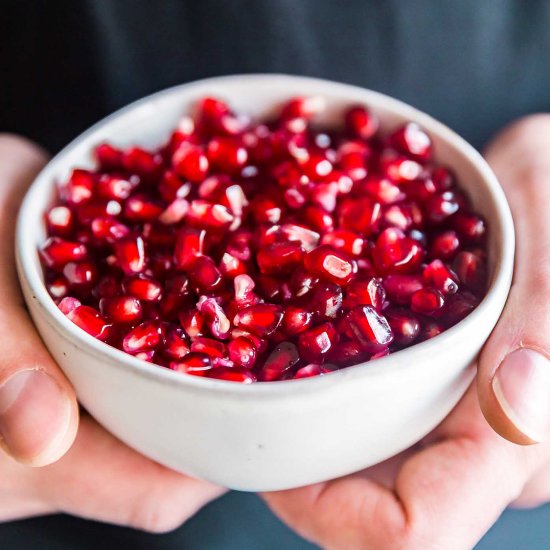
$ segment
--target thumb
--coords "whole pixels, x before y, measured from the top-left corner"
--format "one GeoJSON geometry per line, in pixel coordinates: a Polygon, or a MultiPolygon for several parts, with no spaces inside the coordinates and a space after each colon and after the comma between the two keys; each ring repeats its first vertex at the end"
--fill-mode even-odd
{"type": "Polygon", "coordinates": [[[45,465],[56,460],[66,452],[75,437],[78,420],[78,410],[74,393],[70,385],[45,348],[26,311],[16,278],[13,244],[16,213],[22,196],[28,185],[47,160],[45,153],[36,146],[20,138],[0,134],[0,259],[0,383],[0,446],[18,461],[36,466],[45,465]]]}
{"type": "Polygon", "coordinates": [[[520,444],[530,444],[550,439],[550,230],[548,224],[548,213],[550,209],[550,156],[550,115],[533,115],[511,125],[493,141],[485,155],[500,180],[508,197],[515,223],[517,238],[516,262],[512,287],[504,312],[480,356],[478,371],[478,390],[481,408],[492,427],[505,438],[520,444]]]}

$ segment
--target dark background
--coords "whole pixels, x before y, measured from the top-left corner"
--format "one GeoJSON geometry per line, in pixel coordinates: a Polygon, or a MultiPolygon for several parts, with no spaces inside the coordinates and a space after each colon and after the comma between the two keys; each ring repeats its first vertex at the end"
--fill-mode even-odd
{"type": "MultiPolygon", "coordinates": [[[[252,0],[49,0],[0,0],[0,131],[13,131],[31,137],[55,152],[88,126],[128,102],[168,86],[210,76],[250,72],[284,72],[328,78],[372,88],[400,98],[436,116],[480,148],[501,126],[522,115],[550,108],[550,3],[543,0],[252,0]]],[[[272,517],[256,496],[233,493],[207,507],[181,530],[159,537],[64,517],[36,519],[0,526],[0,549],[93,549],[107,547],[142,549],[302,549],[309,548],[272,517]]],[[[550,507],[531,512],[508,512],[478,548],[483,549],[550,549],[550,507]]]]}

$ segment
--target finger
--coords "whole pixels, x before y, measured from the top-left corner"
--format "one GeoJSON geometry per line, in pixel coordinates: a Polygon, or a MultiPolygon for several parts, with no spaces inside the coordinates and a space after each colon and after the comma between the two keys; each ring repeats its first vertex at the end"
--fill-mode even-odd
{"type": "Polygon", "coordinates": [[[481,407],[488,421],[499,434],[515,443],[526,444],[542,441],[550,437],[550,298],[550,230],[548,224],[548,213],[550,206],[550,115],[538,115],[529,117],[507,128],[489,147],[486,156],[506,191],[515,221],[517,244],[514,280],[506,307],[480,357],[478,371],[478,388],[481,407]]]}
{"type": "Polygon", "coordinates": [[[18,461],[38,466],[50,463],[64,454],[74,439],[78,421],[78,412],[74,391],[43,345],[25,309],[16,276],[13,244],[16,213],[24,191],[46,161],[45,153],[29,142],[12,136],[0,135],[0,259],[0,373],[0,445],[18,461]]]}
{"type": "Polygon", "coordinates": [[[223,488],[182,475],[153,462],[127,447],[107,432],[88,416],[81,418],[80,428],[74,444],[67,454],[56,463],[43,468],[30,470],[33,477],[32,484],[40,495],[39,501],[48,505],[52,511],[60,511],[86,518],[123,525],[154,532],[165,532],[176,528],[207,503],[225,492],[223,488]]]}
{"type": "Polygon", "coordinates": [[[549,455],[549,448],[542,446],[526,448],[513,445],[496,435],[485,422],[478,406],[476,393],[473,388],[437,432],[440,440],[414,455],[404,463],[391,490],[360,474],[309,487],[265,495],[266,500],[277,514],[305,537],[328,549],[373,549],[380,550],[400,548],[411,550],[430,548],[462,549],[473,547],[509,503],[517,497],[529,477],[549,455]]]}

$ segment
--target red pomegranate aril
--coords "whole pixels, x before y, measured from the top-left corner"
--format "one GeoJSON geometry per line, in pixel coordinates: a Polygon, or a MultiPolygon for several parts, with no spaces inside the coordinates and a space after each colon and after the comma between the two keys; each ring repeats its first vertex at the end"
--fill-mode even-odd
{"type": "Polygon", "coordinates": [[[353,260],[349,258],[346,254],[328,245],[321,245],[306,255],[304,259],[304,267],[313,274],[329,282],[340,284],[345,284],[350,281],[353,276],[356,269],[353,260]]]}
{"type": "Polygon", "coordinates": [[[410,301],[413,294],[424,287],[422,276],[418,275],[402,275],[397,274],[393,275],[389,275],[383,279],[383,284],[389,299],[397,304],[406,305],[410,304],[410,301]]]}
{"type": "Polygon", "coordinates": [[[233,321],[235,326],[245,329],[259,337],[265,337],[270,335],[277,329],[281,322],[283,314],[283,307],[273,304],[256,304],[244,308],[237,313],[233,321]]]}
{"type": "Polygon", "coordinates": [[[394,343],[400,346],[410,346],[416,339],[420,332],[420,323],[417,317],[406,310],[392,309],[384,312],[386,318],[394,336],[394,343]]]}
{"type": "Polygon", "coordinates": [[[383,308],[386,296],[386,291],[380,279],[372,277],[368,278],[358,277],[349,283],[345,290],[345,297],[343,303],[344,308],[348,310],[361,305],[370,305],[380,312],[383,308]]]}
{"type": "Polygon", "coordinates": [[[351,256],[361,256],[364,252],[366,241],[358,234],[352,231],[345,230],[341,230],[335,230],[324,235],[321,240],[321,244],[330,246],[340,250],[351,256]]]}
{"type": "Polygon", "coordinates": [[[131,275],[143,272],[146,266],[146,262],[145,247],[143,239],[139,236],[132,236],[120,240],[114,243],[114,249],[118,264],[126,275],[131,275]]]}
{"type": "Polygon", "coordinates": [[[476,243],[482,240],[486,232],[484,219],[474,214],[463,212],[458,212],[452,219],[452,226],[463,238],[470,242],[476,243]]]}
{"type": "Polygon", "coordinates": [[[228,345],[228,349],[229,359],[239,366],[250,370],[256,363],[258,351],[254,343],[248,338],[244,336],[239,336],[230,341],[228,345]]]}
{"type": "Polygon", "coordinates": [[[123,281],[123,288],[126,293],[140,300],[150,302],[155,302],[159,300],[162,295],[163,289],[159,281],[147,277],[140,275],[142,276],[130,277],[123,281]]]}
{"type": "Polygon", "coordinates": [[[54,236],[65,237],[70,236],[73,230],[74,222],[74,215],[72,210],[66,206],[54,206],[47,212],[46,217],[47,226],[49,234],[54,236]]]}
{"type": "Polygon", "coordinates": [[[441,260],[435,260],[426,266],[423,272],[423,278],[427,286],[433,286],[445,295],[448,294],[455,294],[458,290],[457,278],[445,265],[441,260]]]}
{"type": "Polygon", "coordinates": [[[68,296],[65,297],[59,302],[58,307],[64,315],[68,315],[72,311],[83,304],[75,297],[68,296]]]}
{"type": "Polygon", "coordinates": [[[307,330],[299,335],[298,344],[300,355],[309,361],[322,361],[337,343],[339,338],[333,324],[328,322],[307,330]]]}
{"type": "Polygon", "coordinates": [[[281,325],[281,330],[288,336],[294,336],[302,332],[310,327],[313,321],[313,315],[309,309],[297,306],[290,305],[285,308],[281,325]]]}
{"type": "Polygon", "coordinates": [[[208,158],[202,149],[198,146],[187,143],[183,143],[174,153],[172,159],[172,166],[177,175],[194,183],[199,183],[205,179],[209,169],[209,163],[208,158]]]}
{"type": "Polygon", "coordinates": [[[54,300],[58,300],[63,298],[69,294],[69,286],[68,282],[64,276],[59,276],[51,281],[47,282],[46,287],[50,295],[54,300]]]}
{"type": "Polygon", "coordinates": [[[195,261],[189,271],[189,275],[193,289],[199,294],[214,292],[222,286],[223,282],[223,277],[213,260],[207,256],[200,256],[195,261]]]}
{"type": "Polygon", "coordinates": [[[424,162],[430,159],[432,152],[432,143],[430,138],[427,133],[422,130],[418,124],[410,122],[406,124],[394,132],[389,139],[392,145],[402,152],[414,158],[424,162]]]}
{"type": "Polygon", "coordinates": [[[321,375],[331,372],[327,370],[320,365],[312,363],[298,369],[294,375],[294,379],[299,379],[312,377],[321,375]]]}
{"type": "Polygon", "coordinates": [[[436,315],[440,313],[445,303],[445,299],[440,291],[434,288],[424,288],[414,293],[411,298],[411,307],[412,311],[430,316],[436,315]]]}
{"type": "Polygon", "coordinates": [[[456,232],[452,230],[448,230],[437,234],[433,237],[429,250],[430,255],[432,258],[436,258],[447,261],[452,259],[460,249],[461,243],[456,232]]]}
{"type": "Polygon", "coordinates": [[[256,377],[250,372],[248,370],[237,367],[230,368],[228,367],[217,367],[207,372],[207,376],[211,378],[233,382],[249,384],[257,381],[256,377]]]}
{"type": "Polygon", "coordinates": [[[296,97],[283,106],[278,117],[266,123],[256,123],[245,115],[233,113],[225,102],[212,97],[201,100],[194,115],[184,115],[164,144],[154,150],[137,147],[118,148],[104,142],[95,148],[96,166],[91,169],[75,169],[59,187],[59,199],[44,215],[48,238],[39,250],[47,291],[64,314],[95,337],[142,360],[196,376],[242,383],[306,378],[378,358],[439,334],[468,315],[482,299],[487,285],[486,228],[450,169],[434,162],[431,137],[413,121],[405,123],[390,134],[379,131],[378,119],[362,104],[341,111],[344,124],[323,130],[311,118],[323,106],[320,98],[296,97]]]}
{"type": "Polygon", "coordinates": [[[377,230],[381,215],[381,205],[367,197],[356,199],[346,199],[341,204],[339,210],[339,228],[356,232],[368,237],[377,230]]]}
{"type": "Polygon", "coordinates": [[[93,196],[96,180],[95,174],[86,170],[80,169],[75,169],[66,183],[60,187],[60,193],[62,200],[70,204],[75,205],[83,203],[91,199],[93,196]]]}
{"type": "Polygon", "coordinates": [[[258,379],[262,381],[272,381],[281,379],[283,376],[299,362],[300,358],[298,350],[294,344],[290,342],[283,342],[278,344],[267,358],[258,373],[258,379]]]}
{"type": "Polygon", "coordinates": [[[183,228],[177,234],[174,253],[174,261],[177,268],[184,270],[189,269],[194,263],[199,256],[203,254],[204,248],[204,242],[206,231],[193,228],[183,228]]]}
{"type": "Polygon", "coordinates": [[[301,262],[304,255],[304,251],[301,245],[297,242],[277,242],[260,250],[257,255],[257,262],[261,272],[265,274],[271,275],[275,274],[279,275],[288,273],[301,262]]]}
{"type": "Polygon", "coordinates": [[[106,340],[109,335],[109,330],[112,325],[96,310],[89,306],[81,305],[73,309],[72,309],[66,314],[68,319],[93,337],[102,340],[106,340]]]}
{"type": "Polygon", "coordinates": [[[40,249],[40,255],[46,266],[55,269],[61,268],[69,262],[79,261],[85,259],[87,255],[87,250],[86,246],[77,242],[68,241],[57,237],[49,237],[40,249]]]}
{"type": "Polygon", "coordinates": [[[142,319],[143,311],[140,301],[136,298],[129,296],[119,296],[121,297],[104,298],[100,300],[100,310],[103,315],[111,319],[114,323],[119,324],[131,325],[137,323],[142,319]]]}
{"type": "Polygon", "coordinates": [[[206,353],[190,352],[180,359],[170,363],[170,369],[179,372],[199,376],[205,376],[205,374],[213,368],[211,359],[206,353]]]}
{"type": "Polygon", "coordinates": [[[314,289],[312,298],[309,302],[309,306],[310,310],[322,318],[327,319],[333,319],[337,318],[342,308],[343,296],[342,288],[338,285],[333,283],[327,283],[321,282],[316,285],[314,289]]]}
{"type": "Polygon", "coordinates": [[[80,262],[70,262],[65,265],[63,269],[63,274],[71,288],[80,288],[81,289],[85,287],[91,287],[98,277],[98,271],[95,265],[87,261],[80,262]]]}
{"type": "Polygon", "coordinates": [[[357,306],[348,312],[346,316],[346,321],[353,336],[362,347],[368,352],[375,353],[388,346],[393,340],[393,334],[386,318],[375,310],[372,306],[357,306]]]}
{"type": "Polygon", "coordinates": [[[348,132],[354,137],[360,138],[364,140],[367,140],[374,136],[378,130],[379,126],[378,118],[367,109],[361,106],[357,106],[349,109],[345,115],[345,121],[348,132]]]}
{"type": "Polygon", "coordinates": [[[156,322],[147,321],[139,325],[126,334],[123,340],[123,349],[128,353],[134,354],[139,352],[157,349],[162,343],[163,332],[161,326],[156,322]]]}

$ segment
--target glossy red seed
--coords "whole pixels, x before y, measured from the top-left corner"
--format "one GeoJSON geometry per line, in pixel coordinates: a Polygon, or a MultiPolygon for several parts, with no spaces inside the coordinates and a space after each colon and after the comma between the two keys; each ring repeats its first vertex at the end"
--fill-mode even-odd
{"type": "Polygon", "coordinates": [[[157,349],[162,344],[162,327],[157,323],[148,321],[139,325],[126,334],[123,340],[123,349],[128,353],[135,353],[157,349]]]}
{"type": "Polygon", "coordinates": [[[227,338],[231,328],[231,324],[223,308],[215,298],[202,296],[197,303],[197,308],[201,313],[213,336],[222,340],[227,338]]]}
{"type": "Polygon", "coordinates": [[[321,361],[331,350],[337,344],[339,337],[332,323],[327,322],[305,331],[301,333],[298,339],[298,344],[300,355],[309,361],[321,361]]]}
{"type": "Polygon", "coordinates": [[[200,147],[187,143],[183,143],[174,153],[172,159],[172,167],[176,174],[181,177],[194,183],[199,183],[205,179],[209,169],[209,163],[208,158],[200,147]]]}
{"type": "Polygon", "coordinates": [[[179,315],[179,320],[181,325],[188,337],[192,340],[203,335],[206,329],[206,320],[203,314],[196,310],[191,310],[187,311],[181,311],[179,315]]]}
{"type": "Polygon", "coordinates": [[[306,255],[304,259],[304,267],[313,274],[329,282],[340,284],[346,284],[353,276],[355,269],[353,261],[345,253],[327,245],[321,245],[306,255]]]}
{"type": "Polygon", "coordinates": [[[273,275],[275,274],[279,275],[288,273],[301,262],[304,255],[304,251],[300,243],[293,241],[291,242],[277,242],[262,249],[258,253],[256,259],[261,272],[265,274],[273,275]]]}
{"type": "Polygon", "coordinates": [[[203,376],[213,368],[212,362],[209,356],[203,353],[194,352],[190,352],[180,359],[170,363],[170,368],[175,371],[183,373],[190,374],[197,376],[203,376]]]}
{"type": "Polygon", "coordinates": [[[251,306],[245,307],[236,314],[233,322],[236,327],[242,328],[260,337],[268,336],[276,330],[281,322],[283,314],[283,307],[272,304],[257,304],[251,306]]]}
{"type": "Polygon", "coordinates": [[[420,323],[417,317],[406,310],[394,309],[384,311],[384,313],[386,318],[394,336],[394,343],[400,346],[410,346],[416,339],[420,332],[420,323]]]}
{"type": "Polygon", "coordinates": [[[223,282],[223,278],[214,261],[209,256],[200,256],[195,261],[189,271],[189,276],[193,289],[199,294],[214,292],[222,286],[223,282]]]}
{"type": "Polygon", "coordinates": [[[64,315],[68,315],[72,311],[83,304],[75,297],[68,296],[65,297],[59,302],[58,307],[64,315]]]}
{"type": "Polygon", "coordinates": [[[482,218],[474,214],[463,212],[459,212],[452,218],[452,226],[459,234],[462,237],[468,241],[476,243],[482,240],[486,232],[485,223],[482,218]]]}
{"type": "Polygon", "coordinates": [[[393,146],[402,152],[412,157],[421,161],[425,161],[429,160],[432,154],[432,143],[430,138],[426,132],[417,124],[411,122],[398,129],[391,135],[389,139],[393,146]]]}
{"type": "Polygon", "coordinates": [[[97,268],[93,263],[86,261],[80,262],[70,262],[65,265],[63,269],[63,274],[71,288],[84,288],[89,287],[97,280],[98,274],[97,268]]]}
{"type": "Polygon", "coordinates": [[[319,243],[320,237],[319,233],[305,226],[294,224],[284,224],[280,226],[279,232],[288,241],[300,243],[304,250],[309,251],[313,250],[319,243]]]}
{"type": "Polygon", "coordinates": [[[211,165],[224,172],[231,173],[235,172],[240,168],[245,165],[248,159],[248,153],[245,147],[236,139],[224,137],[218,137],[213,139],[208,143],[207,152],[207,156],[211,165]]]}
{"type": "Polygon", "coordinates": [[[81,169],[75,169],[65,184],[60,187],[60,195],[63,200],[70,204],[75,205],[83,203],[91,199],[93,195],[96,181],[96,176],[91,172],[81,169]]]}
{"type": "Polygon", "coordinates": [[[344,309],[351,309],[360,305],[369,305],[380,311],[382,310],[386,296],[386,291],[380,279],[372,277],[367,278],[363,277],[358,277],[349,283],[345,290],[345,297],[343,303],[344,309]]]}
{"type": "Polygon", "coordinates": [[[444,294],[455,294],[458,290],[458,283],[456,275],[449,270],[441,260],[435,260],[426,266],[423,272],[423,280],[427,286],[432,286],[444,294]]]}
{"type": "Polygon", "coordinates": [[[452,259],[460,249],[461,243],[456,232],[452,230],[437,233],[433,238],[429,248],[429,253],[432,258],[436,258],[447,261],[452,259]]]}
{"type": "Polygon", "coordinates": [[[131,275],[143,272],[145,268],[146,264],[145,246],[142,237],[138,236],[131,236],[117,241],[114,245],[114,249],[118,264],[125,274],[131,275]]]}
{"type": "Polygon", "coordinates": [[[77,242],[69,241],[56,237],[49,237],[40,249],[40,255],[46,266],[58,269],[62,267],[69,262],[78,261],[85,259],[87,255],[87,250],[86,246],[77,242]]]}
{"type": "Polygon", "coordinates": [[[257,380],[254,374],[245,369],[242,369],[238,367],[231,368],[225,367],[218,367],[208,371],[207,376],[211,378],[233,382],[248,384],[255,382],[257,380]]]}
{"type": "Polygon", "coordinates": [[[394,182],[400,184],[406,184],[418,180],[422,175],[422,165],[415,161],[410,159],[405,156],[401,156],[390,152],[390,153],[381,157],[380,162],[380,166],[382,171],[382,175],[394,182]]]}
{"type": "Polygon", "coordinates": [[[133,189],[133,185],[129,180],[108,174],[104,174],[97,182],[97,195],[102,198],[105,199],[123,200],[128,198],[133,189]]]}
{"type": "Polygon", "coordinates": [[[397,304],[406,305],[410,304],[411,296],[417,291],[423,288],[424,284],[422,276],[418,275],[397,275],[389,275],[383,279],[383,284],[389,299],[397,304]]]}
{"type": "Polygon", "coordinates": [[[302,307],[290,305],[285,308],[281,325],[281,328],[284,333],[289,336],[294,336],[302,332],[310,327],[313,321],[313,315],[310,310],[302,307]]]}
{"type": "Polygon", "coordinates": [[[338,213],[339,227],[343,229],[356,232],[366,236],[373,234],[378,227],[381,217],[381,208],[380,204],[367,197],[356,199],[346,199],[340,206],[338,213]]]}
{"type": "Polygon", "coordinates": [[[331,351],[327,356],[327,360],[337,364],[338,365],[343,367],[357,364],[369,359],[369,355],[356,340],[348,340],[346,341],[340,341],[331,351]]]}
{"type": "Polygon", "coordinates": [[[346,128],[351,135],[365,140],[370,139],[377,131],[379,127],[379,122],[376,116],[363,106],[358,106],[350,108],[346,113],[345,118],[346,128]]]}
{"type": "Polygon", "coordinates": [[[346,321],[353,336],[362,347],[368,352],[375,353],[388,346],[393,340],[393,334],[386,318],[380,314],[371,306],[357,306],[350,311],[346,316],[346,321]]]}
{"type": "Polygon", "coordinates": [[[475,309],[479,303],[479,299],[469,292],[461,292],[463,293],[453,295],[448,298],[442,320],[448,326],[452,326],[463,319],[475,309]]]}
{"type": "Polygon", "coordinates": [[[425,210],[427,218],[432,224],[440,224],[459,211],[460,206],[456,199],[453,195],[449,196],[446,193],[433,196],[425,205],[425,210]]]}
{"type": "Polygon", "coordinates": [[[92,336],[100,340],[106,340],[109,334],[109,330],[112,325],[96,310],[93,308],[85,305],[81,305],[67,312],[67,316],[72,322],[92,336]]]}
{"type": "Polygon", "coordinates": [[[140,301],[136,298],[131,296],[119,296],[121,297],[104,298],[100,300],[100,310],[103,315],[111,319],[114,323],[131,325],[137,323],[142,319],[143,311],[140,301]]]}
{"type": "Polygon", "coordinates": [[[108,143],[102,143],[95,148],[95,155],[101,169],[103,170],[110,171],[120,169],[122,165],[122,157],[123,155],[121,150],[108,143]]]}
{"type": "Polygon", "coordinates": [[[184,333],[183,329],[176,327],[171,327],[166,334],[164,345],[162,349],[162,355],[169,360],[179,360],[186,356],[190,350],[185,333],[184,333]]]}
{"type": "Polygon", "coordinates": [[[334,220],[332,216],[321,207],[315,206],[306,206],[303,212],[303,219],[306,224],[314,230],[322,234],[333,229],[334,227],[334,220]]]}
{"type": "Polygon", "coordinates": [[[324,234],[321,240],[321,244],[324,244],[340,250],[351,256],[361,256],[364,252],[366,242],[360,235],[352,231],[344,230],[334,230],[334,231],[324,234]]]}
{"type": "Polygon", "coordinates": [[[97,240],[112,243],[129,235],[131,230],[125,225],[112,218],[100,217],[92,220],[90,227],[93,234],[97,240]]]}
{"type": "Polygon", "coordinates": [[[54,206],[48,210],[46,217],[46,221],[49,234],[51,235],[63,237],[68,237],[72,232],[74,224],[74,215],[72,210],[66,206],[54,206]]]}
{"type": "Polygon", "coordinates": [[[200,229],[220,230],[227,229],[235,219],[227,207],[220,204],[216,204],[203,200],[195,200],[190,202],[188,210],[185,219],[189,224],[200,229]]]}
{"type": "Polygon", "coordinates": [[[315,285],[309,305],[310,310],[317,315],[326,319],[333,319],[337,318],[341,311],[343,299],[343,292],[341,287],[338,284],[321,282],[315,285]]]}
{"type": "Polygon", "coordinates": [[[59,276],[54,279],[46,284],[47,290],[50,295],[54,300],[63,298],[68,295],[69,291],[69,284],[64,276],[59,276]]]}
{"type": "Polygon", "coordinates": [[[159,155],[138,147],[131,147],[124,151],[123,154],[122,162],[124,169],[132,174],[135,174],[146,180],[155,180],[159,177],[162,167],[162,157],[159,155]]]}
{"type": "Polygon", "coordinates": [[[123,284],[123,288],[126,293],[137,298],[137,299],[150,302],[155,302],[159,300],[162,294],[163,288],[159,281],[153,279],[142,275],[135,277],[130,277],[124,280],[123,284]]]}
{"type": "Polygon", "coordinates": [[[174,262],[176,267],[183,270],[190,268],[196,260],[198,256],[202,255],[204,248],[205,230],[201,230],[193,228],[184,228],[178,232],[176,239],[174,254],[174,262]]]}
{"type": "Polygon", "coordinates": [[[217,340],[211,338],[201,337],[197,337],[191,344],[191,348],[190,348],[192,352],[198,352],[207,354],[211,359],[215,357],[221,358],[228,357],[228,350],[227,346],[223,343],[217,340]]]}
{"type": "Polygon", "coordinates": [[[425,288],[414,293],[411,298],[411,307],[412,311],[426,315],[431,316],[439,314],[445,303],[442,293],[433,288],[425,288]]]}
{"type": "Polygon", "coordinates": [[[424,256],[424,251],[418,242],[410,238],[405,236],[403,232],[397,229],[391,228],[383,231],[378,237],[374,248],[372,254],[375,265],[381,275],[385,274],[402,273],[410,273],[415,271],[419,266],[424,256]]]}
{"type": "Polygon", "coordinates": [[[298,369],[294,375],[294,379],[308,378],[325,374],[331,371],[328,371],[320,365],[312,363],[298,369]]]}
{"type": "Polygon", "coordinates": [[[258,379],[261,381],[271,381],[281,379],[283,375],[298,363],[300,359],[298,350],[294,344],[290,342],[285,342],[278,344],[265,361],[258,373],[258,379]]]}
{"type": "Polygon", "coordinates": [[[456,257],[453,263],[453,268],[457,275],[460,281],[475,293],[481,294],[485,290],[487,279],[486,265],[483,259],[474,253],[466,251],[461,251],[456,257]]]}
{"type": "Polygon", "coordinates": [[[228,345],[228,349],[229,359],[233,361],[237,365],[247,369],[251,369],[255,365],[257,357],[258,351],[253,341],[244,336],[239,336],[230,341],[228,345]]]}

